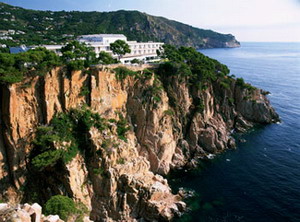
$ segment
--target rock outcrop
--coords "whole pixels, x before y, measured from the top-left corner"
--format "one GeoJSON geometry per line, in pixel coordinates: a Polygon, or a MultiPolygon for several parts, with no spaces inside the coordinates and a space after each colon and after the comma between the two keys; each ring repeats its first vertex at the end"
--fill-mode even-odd
{"type": "Polygon", "coordinates": [[[233,78],[228,87],[224,88],[219,80],[212,82],[206,89],[198,90],[187,82],[175,76],[158,79],[152,74],[143,75],[144,68],[155,69],[154,66],[131,67],[132,70],[141,72],[138,77],[129,76],[124,79],[117,79],[112,66],[95,67],[90,73],[77,71],[68,76],[63,68],[56,68],[43,77],[28,78],[23,82],[1,87],[0,184],[2,199],[29,201],[34,195],[29,192],[36,193],[42,205],[51,195],[60,194],[69,196],[77,202],[82,202],[90,211],[90,218],[95,221],[135,221],[141,219],[145,221],[168,221],[182,213],[186,207],[181,196],[172,193],[167,181],[160,175],[166,175],[170,170],[186,166],[196,166],[197,160],[209,154],[214,154],[235,146],[235,142],[231,135],[233,129],[242,132],[257,124],[265,124],[278,121],[278,116],[260,89],[243,88],[233,78]],[[42,171],[33,173],[30,164],[33,147],[31,143],[35,137],[36,128],[41,125],[47,125],[57,113],[66,112],[73,108],[86,106],[106,120],[115,120],[109,122],[109,129],[100,130],[92,126],[86,137],[85,151],[79,153],[68,163],[61,162],[42,171]],[[116,122],[120,118],[120,113],[127,120],[129,129],[125,138],[119,137],[116,122]],[[22,188],[30,186],[30,191],[22,188]]]}
{"type": "MultiPolygon", "coordinates": [[[[65,222],[57,215],[51,215],[45,216],[42,212],[42,208],[39,204],[35,203],[31,205],[26,203],[24,204],[12,205],[5,203],[1,203],[0,206],[0,222],[6,222],[4,221],[15,222],[65,222]]],[[[83,219],[82,217],[82,222],[92,222],[88,217],[84,217],[83,219]]]]}

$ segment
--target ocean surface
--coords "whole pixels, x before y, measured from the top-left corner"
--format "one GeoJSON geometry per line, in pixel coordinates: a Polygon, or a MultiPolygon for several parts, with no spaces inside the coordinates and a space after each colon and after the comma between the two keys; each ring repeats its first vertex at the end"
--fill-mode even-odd
{"type": "Polygon", "coordinates": [[[274,124],[262,127],[251,131],[241,137],[247,141],[243,143],[238,143],[237,149],[228,151],[216,157],[212,160],[204,162],[199,169],[186,172],[178,172],[170,176],[170,184],[175,190],[181,187],[195,191],[196,195],[188,201],[191,211],[176,221],[212,221],[233,222],[237,221],[254,222],[300,222],[300,43],[242,43],[241,48],[227,49],[213,49],[201,50],[202,53],[227,65],[236,77],[242,77],[248,82],[255,86],[271,92],[268,97],[283,121],[279,124],[274,124]]]}

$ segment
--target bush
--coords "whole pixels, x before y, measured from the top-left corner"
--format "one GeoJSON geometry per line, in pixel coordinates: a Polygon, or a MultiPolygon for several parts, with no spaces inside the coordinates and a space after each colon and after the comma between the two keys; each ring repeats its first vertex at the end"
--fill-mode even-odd
{"type": "Polygon", "coordinates": [[[119,139],[121,139],[125,141],[125,142],[127,141],[126,136],[127,131],[129,131],[130,127],[128,125],[127,121],[120,112],[119,115],[119,120],[117,122],[117,132],[119,139]]]}
{"type": "Polygon", "coordinates": [[[141,64],[144,62],[140,60],[135,58],[136,59],[134,59],[130,61],[132,65],[133,64],[141,64]]]}
{"type": "Polygon", "coordinates": [[[81,91],[79,94],[79,96],[85,96],[89,95],[90,91],[88,87],[86,86],[82,86],[81,91]]]}
{"type": "Polygon", "coordinates": [[[110,64],[114,64],[119,62],[111,56],[112,55],[106,52],[102,51],[99,54],[99,55],[98,59],[100,64],[104,64],[105,65],[110,64]]]}
{"type": "Polygon", "coordinates": [[[203,113],[204,112],[205,106],[202,100],[200,99],[199,98],[196,104],[196,112],[203,113]]]}
{"type": "Polygon", "coordinates": [[[137,73],[125,67],[121,66],[122,67],[118,67],[114,69],[116,77],[117,80],[121,80],[121,81],[125,79],[128,76],[133,76],[137,73]]]}
{"type": "Polygon", "coordinates": [[[65,163],[69,162],[76,156],[79,151],[86,150],[88,146],[88,139],[87,134],[92,126],[95,127],[101,131],[107,128],[108,125],[105,119],[101,118],[99,114],[91,112],[88,108],[83,108],[81,109],[73,109],[66,113],[62,113],[58,114],[53,118],[48,126],[42,126],[37,129],[36,138],[33,142],[34,146],[35,146],[34,155],[31,160],[32,165],[38,170],[41,171],[47,167],[51,167],[55,165],[60,159],[65,163]],[[63,147],[58,150],[57,151],[54,142],[62,144],[63,141],[68,143],[63,147]]]}
{"type": "Polygon", "coordinates": [[[164,113],[165,115],[174,116],[175,114],[173,110],[169,109],[167,110],[165,110],[164,113]]]}
{"type": "Polygon", "coordinates": [[[234,104],[234,98],[230,97],[231,98],[228,98],[229,103],[232,107],[234,104]]]}
{"type": "Polygon", "coordinates": [[[153,73],[154,72],[150,70],[146,68],[146,69],[143,70],[143,75],[147,77],[151,77],[153,73]]]}
{"type": "Polygon", "coordinates": [[[101,176],[105,173],[104,169],[100,168],[94,168],[93,171],[93,173],[97,175],[101,175],[101,176]]]}
{"type": "Polygon", "coordinates": [[[252,91],[256,89],[257,88],[247,83],[246,84],[243,78],[237,78],[236,81],[236,85],[241,87],[243,89],[249,89],[247,90],[252,91]]]}
{"type": "Polygon", "coordinates": [[[62,156],[62,150],[51,150],[42,153],[33,158],[32,161],[33,166],[40,171],[41,171],[45,168],[49,166],[54,166],[57,162],[62,156]]]}
{"type": "Polygon", "coordinates": [[[121,158],[117,160],[117,164],[124,165],[125,163],[125,159],[123,158],[121,158]]]}
{"type": "Polygon", "coordinates": [[[57,196],[52,196],[46,203],[44,209],[44,213],[47,215],[59,215],[59,216],[61,219],[66,221],[71,215],[78,213],[75,203],[71,198],[65,196],[59,195],[55,195],[57,196]]]}

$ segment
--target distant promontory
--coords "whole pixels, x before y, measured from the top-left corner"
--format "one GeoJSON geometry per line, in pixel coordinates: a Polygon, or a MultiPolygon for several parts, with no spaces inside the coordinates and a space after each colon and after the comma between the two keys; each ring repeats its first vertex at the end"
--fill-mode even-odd
{"type": "Polygon", "coordinates": [[[79,35],[95,33],[108,33],[123,34],[127,36],[129,40],[146,41],[158,41],[179,46],[190,46],[198,49],[203,48],[225,48],[238,47],[241,45],[232,34],[223,34],[209,30],[197,28],[175,21],[160,17],[153,16],[137,11],[132,11],[98,12],[94,11],[90,12],[70,11],[45,11],[31,10],[13,6],[6,4],[0,2],[0,43],[10,46],[24,44],[28,45],[47,44],[55,44],[62,43],[75,38],[79,35]]]}

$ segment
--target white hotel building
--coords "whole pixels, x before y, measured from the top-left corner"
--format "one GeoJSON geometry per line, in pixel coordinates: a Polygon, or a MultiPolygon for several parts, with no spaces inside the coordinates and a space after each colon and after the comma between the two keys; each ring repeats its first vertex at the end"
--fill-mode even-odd
{"type": "Polygon", "coordinates": [[[147,42],[127,41],[127,36],[120,34],[96,34],[92,35],[85,35],[79,36],[77,40],[80,42],[83,42],[92,47],[95,51],[98,56],[99,52],[104,51],[112,54],[112,51],[110,49],[110,43],[112,43],[116,41],[117,40],[122,40],[126,42],[129,46],[131,50],[131,53],[127,53],[121,58],[121,62],[123,63],[127,63],[134,59],[137,59],[142,60],[146,62],[149,61],[153,61],[158,59],[157,54],[157,50],[161,48],[161,46],[165,43],[159,42],[147,42]]]}
{"type": "MultiPolygon", "coordinates": [[[[159,59],[157,55],[157,50],[161,48],[164,43],[160,42],[147,42],[127,41],[127,36],[120,34],[94,34],[92,35],[83,35],[78,37],[77,39],[79,42],[83,42],[92,47],[97,55],[102,51],[108,52],[113,55],[112,51],[110,49],[110,44],[118,40],[122,40],[126,42],[129,46],[131,50],[131,53],[127,53],[120,59],[122,63],[129,63],[132,59],[137,59],[141,60],[145,62],[155,61],[159,59]]],[[[61,49],[64,45],[40,45],[46,48],[59,54],[61,49]]],[[[34,46],[29,48],[35,48],[34,46]]],[[[114,57],[118,57],[115,54],[114,57]]]]}

